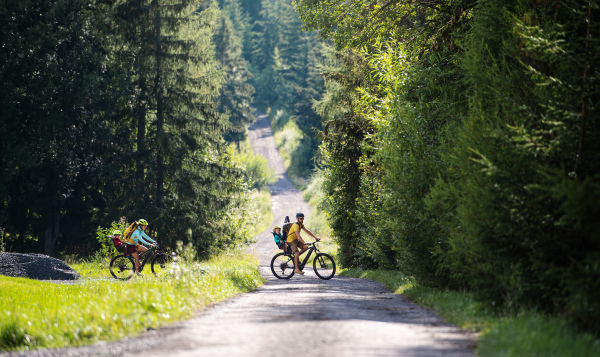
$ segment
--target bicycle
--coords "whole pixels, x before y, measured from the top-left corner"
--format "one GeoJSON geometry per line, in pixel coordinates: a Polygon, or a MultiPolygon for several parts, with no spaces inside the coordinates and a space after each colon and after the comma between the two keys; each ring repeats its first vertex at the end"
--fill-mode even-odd
{"type": "MultiPolygon", "coordinates": [[[[313,252],[317,252],[313,261],[313,269],[318,277],[324,280],[329,280],[334,276],[336,269],[336,265],[332,257],[325,253],[321,253],[316,246],[317,241],[306,244],[310,247],[303,261],[299,263],[299,269],[303,270],[313,252]]],[[[295,274],[294,263],[294,253],[281,252],[277,254],[272,258],[270,266],[273,274],[280,279],[289,279],[295,274]]]]}
{"type": "MultiPolygon", "coordinates": [[[[172,262],[172,257],[166,253],[157,244],[149,248],[141,259],[139,270],[142,272],[144,267],[152,256],[151,265],[151,270],[154,275],[158,277],[166,275],[168,271],[170,263],[172,262]]],[[[128,280],[135,274],[135,259],[130,255],[121,254],[113,257],[108,268],[114,278],[122,280],[128,280]]]]}

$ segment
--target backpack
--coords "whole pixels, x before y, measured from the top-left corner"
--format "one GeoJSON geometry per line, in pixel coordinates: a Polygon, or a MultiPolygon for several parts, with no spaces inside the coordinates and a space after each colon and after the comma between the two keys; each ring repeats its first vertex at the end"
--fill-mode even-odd
{"type": "Polygon", "coordinates": [[[284,220],[284,224],[282,226],[282,236],[284,240],[286,240],[290,229],[293,223],[294,222],[290,222],[289,218],[287,215],[284,220]]]}
{"type": "Polygon", "coordinates": [[[131,244],[135,244],[135,243],[131,238],[131,237],[134,232],[139,226],[138,222],[136,221],[135,221],[127,228],[126,228],[124,232],[122,241],[125,243],[131,244]]]}

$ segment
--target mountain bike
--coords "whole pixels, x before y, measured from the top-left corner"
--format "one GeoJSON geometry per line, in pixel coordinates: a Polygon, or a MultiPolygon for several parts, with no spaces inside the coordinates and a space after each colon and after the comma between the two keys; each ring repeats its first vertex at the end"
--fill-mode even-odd
{"type": "MultiPolygon", "coordinates": [[[[150,262],[152,273],[158,277],[163,276],[167,274],[173,261],[172,257],[161,249],[158,244],[149,248],[146,252],[143,257],[140,257],[140,265],[139,269],[141,273],[147,262],[150,262]]],[[[122,280],[128,280],[135,274],[135,259],[130,255],[121,254],[113,257],[108,268],[114,278],[122,280]]]]}
{"type": "MultiPolygon", "coordinates": [[[[318,277],[324,280],[329,280],[334,276],[336,269],[336,265],[332,257],[328,254],[319,252],[317,245],[318,241],[307,243],[309,247],[302,262],[299,261],[299,269],[303,270],[313,252],[317,252],[313,261],[313,269],[318,277]]],[[[270,266],[273,274],[280,279],[289,279],[295,274],[294,269],[294,252],[282,252],[277,254],[272,258],[270,266]]]]}

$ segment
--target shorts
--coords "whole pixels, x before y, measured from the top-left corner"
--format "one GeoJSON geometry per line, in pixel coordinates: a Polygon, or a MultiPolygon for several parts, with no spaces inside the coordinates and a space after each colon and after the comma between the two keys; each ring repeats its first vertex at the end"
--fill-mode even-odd
{"type": "Polygon", "coordinates": [[[291,247],[291,248],[294,253],[298,253],[300,249],[303,249],[307,247],[305,243],[301,243],[298,239],[296,239],[291,242],[288,242],[288,246],[291,247]]]}
{"type": "Polygon", "coordinates": [[[126,250],[125,254],[128,255],[132,255],[132,254],[137,252],[138,250],[138,246],[134,244],[135,245],[129,244],[125,244],[126,250]]]}

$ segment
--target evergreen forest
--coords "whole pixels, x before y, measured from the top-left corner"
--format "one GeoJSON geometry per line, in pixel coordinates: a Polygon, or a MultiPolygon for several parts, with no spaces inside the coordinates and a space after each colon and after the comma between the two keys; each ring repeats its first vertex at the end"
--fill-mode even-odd
{"type": "MultiPolygon", "coordinates": [[[[238,150],[246,139],[246,126],[255,119],[252,105],[287,114],[306,132],[307,164],[319,148],[312,128],[320,126],[320,119],[310,105],[324,86],[315,66],[319,42],[317,33],[302,32],[301,23],[292,5],[283,1],[224,0],[6,0],[0,6],[0,72],[3,84],[0,90],[0,251],[43,253],[56,256],[68,254],[89,255],[97,250],[104,233],[113,233],[98,227],[117,227],[141,218],[149,220],[149,232],[166,247],[175,248],[176,242],[191,243],[202,257],[252,240],[252,191],[266,184],[253,163],[247,164],[238,150]]],[[[302,167],[303,176],[308,176],[311,167],[302,167]]]]}
{"type": "Polygon", "coordinates": [[[254,106],[268,113],[289,173],[296,183],[318,182],[322,193],[321,210],[339,247],[337,259],[343,268],[387,269],[412,277],[418,284],[435,288],[472,291],[479,300],[502,311],[538,310],[564,317],[586,330],[600,335],[600,23],[600,2],[594,0],[78,0],[4,0],[0,6],[0,76],[0,250],[56,255],[97,249],[95,230],[123,217],[148,219],[152,232],[171,248],[180,240],[192,243],[199,253],[208,255],[248,240],[250,192],[257,186],[237,151],[246,139],[246,128],[254,119],[254,106]]]}

